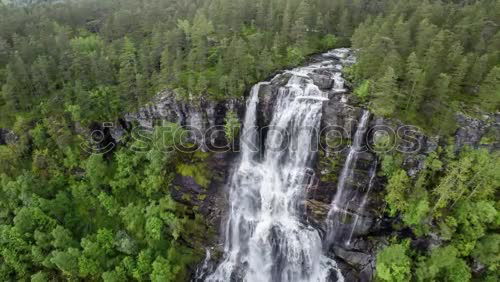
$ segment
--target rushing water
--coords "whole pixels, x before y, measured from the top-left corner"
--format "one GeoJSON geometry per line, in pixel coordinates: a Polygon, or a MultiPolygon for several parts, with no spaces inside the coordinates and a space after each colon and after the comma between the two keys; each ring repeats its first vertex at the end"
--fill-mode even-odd
{"type": "Polygon", "coordinates": [[[259,89],[263,83],[254,86],[248,100],[241,141],[241,157],[229,183],[230,193],[230,206],[229,217],[226,225],[224,253],[223,260],[212,274],[207,277],[205,281],[249,281],[254,282],[277,281],[342,281],[343,279],[334,261],[323,254],[321,238],[318,231],[300,220],[308,181],[311,162],[314,156],[315,134],[320,125],[323,102],[327,100],[327,94],[321,91],[307,75],[314,70],[326,66],[321,64],[314,64],[306,67],[298,68],[276,77],[289,76],[287,84],[279,89],[273,109],[273,115],[264,148],[260,148],[256,126],[259,89]]]}
{"type": "Polygon", "coordinates": [[[195,275],[193,281],[197,281],[202,280],[205,273],[205,272],[209,270],[211,259],[212,259],[210,250],[208,249],[206,249],[205,254],[205,258],[201,265],[200,264],[196,270],[195,275]]]}
{"type": "Polygon", "coordinates": [[[327,229],[326,246],[330,245],[333,241],[344,240],[338,236],[342,234],[342,228],[340,228],[341,223],[345,220],[346,216],[350,213],[348,207],[350,203],[349,199],[352,198],[346,190],[346,185],[352,178],[356,162],[359,154],[364,144],[365,135],[367,130],[370,116],[370,111],[364,110],[359,121],[356,131],[345,162],[338,181],[336,194],[331,204],[331,208],[328,214],[327,223],[328,231],[327,229]]]}
{"type": "Polygon", "coordinates": [[[346,244],[350,246],[353,236],[354,232],[360,220],[360,218],[363,214],[367,201],[374,184],[375,176],[376,178],[377,167],[378,163],[376,159],[375,160],[372,165],[369,172],[369,180],[367,188],[365,192],[361,203],[359,207],[356,212],[354,223],[352,227],[346,244]]]}

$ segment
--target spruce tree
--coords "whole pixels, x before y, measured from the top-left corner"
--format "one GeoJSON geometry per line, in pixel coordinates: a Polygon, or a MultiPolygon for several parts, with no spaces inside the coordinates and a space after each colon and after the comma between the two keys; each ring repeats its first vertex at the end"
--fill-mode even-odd
{"type": "Polygon", "coordinates": [[[171,78],[171,67],[172,61],[170,57],[170,53],[168,48],[165,48],[161,54],[161,63],[159,79],[158,83],[157,83],[160,88],[163,87],[167,86],[167,85],[171,78]]]}
{"type": "Polygon", "coordinates": [[[485,109],[489,111],[496,112],[500,111],[500,65],[491,69],[487,76],[481,85],[479,95],[479,102],[481,106],[485,109]]]}
{"type": "Polygon", "coordinates": [[[5,83],[2,88],[3,98],[9,110],[14,111],[20,109],[28,109],[30,108],[31,81],[26,66],[24,62],[20,56],[16,54],[14,57],[13,62],[7,65],[6,72],[6,79],[5,83]]]}
{"type": "Polygon", "coordinates": [[[137,102],[137,83],[136,79],[137,75],[137,71],[136,50],[133,43],[129,38],[125,37],[123,45],[122,51],[119,58],[120,62],[119,77],[119,88],[121,92],[121,96],[123,101],[135,103],[137,102]]]}
{"type": "Polygon", "coordinates": [[[424,90],[424,71],[420,68],[419,61],[415,52],[412,52],[408,58],[406,69],[406,77],[407,83],[406,90],[408,94],[406,100],[405,110],[411,113],[415,113],[417,109],[423,98],[424,90]]]}
{"type": "Polygon", "coordinates": [[[397,101],[399,95],[397,83],[397,77],[393,68],[388,66],[384,75],[379,79],[375,83],[375,91],[373,94],[373,102],[372,100],[371,108],[375,113],[383,116],[387,116],[391,115],[396,111],[397,101]]]}

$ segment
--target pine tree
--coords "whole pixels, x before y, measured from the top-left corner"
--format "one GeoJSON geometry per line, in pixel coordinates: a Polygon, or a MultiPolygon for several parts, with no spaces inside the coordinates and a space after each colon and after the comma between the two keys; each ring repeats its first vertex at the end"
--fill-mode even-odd
{"type": "Polygon", "coordinates": [[[406,110],[411,113],[415,113],[423,98],[424,90],[424,71],[420,68],[419,61],[415,52],[412,52],[408,58],[406,70],[407,90],[408,95],[407,100],[405,107],[406,110]]]}
{"type": "Polygon", "coordinates": [[[21,57],[17,53],[12,60],[14,61],[7,65],[6,72],[6,79],[5,83],[2,88],[3,98],[7,106],[10,111],[14,111],[18,109],[29,109],[31,104],[30,102],[31,86],[31,81],[25,64],[21,57]]]}
{"type": "Polygon", "coordinates": [[[440,31],[433,39],[428,50],[425,55],[423,67],[427,75],[426,80],[428,85],[432,84],[434,80],[438,77],[439,73],[443,72],[445,68],[445,64],[446,56],[448,50],[445,50],[448,33],[444,31],[440,31]]]}
{"type": "Polygon", "coordinates": [[[139,46],[138,50],[137,51],[137,72],[141,73],[145,75],[149,78],[152,74],[154,70],[154,61],[151,43],[151,40],[144,40],[139,46]]]}
{"type": "Polygon", "coordinates": [[[274,63],[272,59],[272,55],[270,51],[266,48],[264,48],[264,49],[259,57],[259,60],[257,60],[257,76],[261,79],[263,79],[265,75],[266,75],[272,71],[274,63]]]}
{"type": "Polygon", "coordinates": [[[480,88],[479,97],[479,102],[481,106],[485,109],[489,111],[496,112],[500,111],[500,66],[495,66],[497,67],[492,68],[485,79],[482,83],[480,88]]]}
{"type": "Polygon", "coordinates": [[[293,24],[290,30],[290,37],[293,42],[298,46],[302,47],[303,49],[307,50],[307,43],[306,38],[307,28],[304,22],[304,18],[298,18],[293,24]]]}
{"type": "Polygon", "coordinates": [[[386,60],[390,63],[392,68],[396,63],[397,60],[394,52],[392,52],[393,56],[386,56],[386,54],[394,49],[394,43],[392,39],[387,37],[382,36],[379,34],[375,34],[369,46],[359,52],[359,62],[357,65],[356,69],[358,73],[356,74],[365,77],[380,77],[380,64],[386,60]]]}
{"type": "Polygon", "coordinates": [[[303,49],[307,49],[307,45],[306,36],[308,30],[308,26],[306,24],[306,19],[307,13],[310,9],[310,7],[306,1],[302,1],[298,8],[295,16],[295,20],[292,25],[290,31],[290,38],[299,46],[303,47],[303,49]]]}
{"type": "Polygon", "coordinates": [[[434,82],[433,91],[427,93],[426,101],[423,109],[420,114],[431,128],[433,130],[439,133],[449,133],[454,127],[454,109],[448,103],[450,95],[450,88],[451,78],[448,74],[440,73],[434,82]]]}
{"type": "Polygon", "coordinates": [[[397,104],[397,100],[399,95],[397,83],[397,77],[393,68],[388,66],[385,73],[381,78],[376,81],[375,86],[375,91],[373,95],[373,101],[371,107],[372,110],[376,113],[383,116],[388,116],[394,113],[396,109],[397,104]]]}
{"type": "Polygon", "coordinates": [[[161,88],[165,87],[171,79],[171,66],[172,62],[170,58],[170,53],[168,48],[165,48],[162,53],[161,56],[161,65],[159,78],[158,85],[161,88]]]}
{"type": "Polygon", "coordinates": [[[138,95],[137,90],[137,80],[136,82],[137,71],[136,50],[133,43],[129,38],[125,37],[122,52],[120,55],[119,86],[121,93],[122,100],[129,102],[137,102],[138,95]]]}
{"type": "Polygon", "coordinates": [[[468,85],[472,86],[476,86],[480,84],[487,72],[488,68],[488,54],[485,54],[475,59],[472,65],[471,69],[470,69],[466,79],[468,85]]]}
{"type": "Polygon", "coordinates": [[[290,32],[291,24],[291,20],[292,14],[290,1],[286,1],[286,5],[283,14],[282,18],[280,34],[283,41],[284,42],[288,42],[290,32]]]}
{"type": "Polygon", "coordinates": [[[352,35],[352,27],[351,23],[350,14],[348,10],[346,9],[344,9],[340,17],[339,23],[337,27],[338,32],[344,37],[348,37],[351,33],[352,35]]]}
{"type": "Polygon", "coordinates": [[[391,48],[386,51],[386,54],[384,59],[382,63],[383,66],[389,66],[393,68],[397,77],[399,77],[403,76],[404,68],[404,62],[396,48],[392,46],[392,43],[389,48],[391,48]]]}
{"type": "Polygon", "coordinates": [[[4,38],[0,37],[0,65],[2,65],[6,64],[8,60],[8,56],[10,52],[10,48],[9,44],[4,38]]]}
{"type": "Polygon", "coordinates": [[[410,49],[411,45],[411,30],[408,22],[404,21],[403,17],[400,17],[394,27],[393,36],[399,52],[402,56],[406,56],[408,53],[410,49]]]}
{"type": "Polygon", "coordinates": [[[198,70],[200,71],[205,68],[207,63],[208,45],[208,36],[215,31],[212,24],[203,14],[198,13],[195,18],[193,24],[190,29],[189,35],[191,40],[191,50],[188,57],[188,65],[190,70],[198,70]]]}
{"type": "Polygon", "coordinates": [[[275,3],[271,2],[268,5],[267,14],[265,18],[265,28],[266,30],[275,31],[277,26],[279,25],[275,24],[276,20],[276,14],[274,4],[275,3]]]}
{"type": "Polygon", "coordinates": [[[417,30],[416,39],[416,48],[415,50],[418,56],[421,58],[425,55],[427,50],[428,50],[429,46],[433,41],[438,29],[435,25],[431,24],[428,19],[424,19],[419,25],[417,30]]]}
{"type": "Polygon", "coordinates": [[[114,68],[110,59],[107,55],[103,52],[93,59],[92,64],[92,72],[94,75],[96,84],[100,86],[103,85],[111,85],[116,83],[116,76],[114,68]]]}
{"type": "Polygon", "coordinates": [[[256,12],[255,23],[257,27],[264,29],[266,28],[266,6],[269,5],[267,0],[256,0],[257,9],[256,12]]]}
{"type": "Polygon", "coordinates": [[[32,66],[31,72],[32,76],[34,94],[39,97],[45,96],[49,94],[49,88],[52,82],[49,75],[50,75],[49,62],[47,58],[42,56],[37,58],[37,59],[32,66]]]}
{"type": "Polygon", "coordinates": [[[151,52],[150,57],[151,55],[150,63],[151,61],[152,66],[151,66],[154,72],[158,72],[160,71],[161,59],[162,53],[165,48],[165,37],[164,33],[162,29],[156,26],[153,30],[152,34],[151,43],[151,52]]]}
{"type": "Polygon", "coordinates": [[[464,81],[469,65],[468,58],[464,55],[459,61],[457,65],[454,68],[451,73],[451,80],[450,89],[451,93],[456,94],[461,93],[462,91],[462,86],[464,85],[464,81]]]}

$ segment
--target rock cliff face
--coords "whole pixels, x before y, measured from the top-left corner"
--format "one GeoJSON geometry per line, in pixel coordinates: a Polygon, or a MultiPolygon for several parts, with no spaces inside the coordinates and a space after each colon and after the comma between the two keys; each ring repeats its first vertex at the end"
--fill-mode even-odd
{"type": "MultiPolygon", "coordinates": [[[[393,233],[391,226],[394,220],[384,214],[385,207],[383,199],[385,180],[377,173],[380,168],[373,145],[389,135],[393,141],[388,149],[404,152],[404,167],[410,176],[415,176],[423,166],[426,155],[435,150],[441,141],[439,136],[426,136],[417,128],[405,125],[398,121],[370,115],[368,121],[368,128],[363,135],[361,149],[352,165],[350,174],[345,180],[344,190],[347,196],[341,209],[345,212],[338,219],[336,238],[342,238],[325,247],[325,251],[339,263],[346,281],[369,281],[373,279],[376,252],[393,233]]],[[[345,164],[364,109],[338,74],[338,70],[356,61],[351,50],[337,50],[325,54],[311,57],[309,62],[334,64],[332,69],[321,69],[311,75],[315,85],[328,94],[329,100],[324,102],[320,136],[320,144],[311,178],[307,186],[307,197],[304,204],[305,209],[304,220],[316,227],[326,237],[328,232],[328,218],[332,202],[337,192],[339,179],[345,164]]],[[[135,113],[125,116],[124,121],[109,132],[118,141],[124,130],[134,126],[150,128],[165,121],[177,123],[189,130],[189,139],[200,146],[203,151],[211,151],[213,145],[225,142],[222,130],[211,135],[211,128],[222,128],[227,111],[235,111],[241,118],[244,113],[243,100],[233,100],[214,102],[202,100],[195,101],[179,101],[171,91],[163,91],[152,102],[135,113]]],[[[189,205],[197,205],[217,231],[227,208],[227,196],[225,186],[237,153],[233,152],[214,152],[206,161],[210,170],[216,172],[207,190],[203,189],[192,178],[178,175],[174,184],[180,188],[173,192],[174,199],[189,205]],[[196,195],[189,202],[184,195],[196,195]]],[[[481,121],[458,113],[457,120],[460,126],[455,135],[456,149],[465,145],[498,149],[500,115],[484,117],[481,121]]],[[[269,124],[279,87],[286,83],[286,75],[283,80],[276,80],[261,86],[259,92],[258,119],[259,127],[264,128],[269,124]]],[[[220,244],[206,242],[208,249],[217,249],[220,244]]],[[[261,141],[267,133],[263,129],[261,141]]]]}
{"type": "Polygon", "coordinates": [[[211,150],[225,141],[223,130],[225,116],[227,112],[232,111],[239,113],[244,110],[241,105],[243,105],[242,100],[209,101],[202,98],[194,100],[185,100],[179,99],[173,91],[165,90],[157,95],[152,102],[138,110],[138,112],[127,114],[124,118],[127,124],[137,123],[138,126],[145,129],[151,129],[165,121],[179,124],[188,131],[188,135],[189,141],[198,145],[205,151],[211,150]]]}

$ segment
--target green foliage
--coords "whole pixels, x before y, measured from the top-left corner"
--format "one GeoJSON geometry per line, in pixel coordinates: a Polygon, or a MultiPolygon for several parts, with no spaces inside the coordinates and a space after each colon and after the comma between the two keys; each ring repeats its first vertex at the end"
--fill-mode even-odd
{"type": "Polygon", "coordinates": [[[196,152],[189,157],[190,161],[186,162],[179,163],[176,168],[177,172],[183,176],[192,177],[196,183],[205,188],[207,188],[210,183],[212,177],[210,172],[208,171],[207,164],[203,161],[209,156],[205,153],[201,152],[196,152]]]}
{"type": "Polygon", "coordinates": [[[137,101],[138,97],[138,83],[137,79],[138,71],[136,55],[136,50],[133,42],[127,37],[125,37],[122,50],[119,58],[120,64],[120,69],[118,78],[119,82],[119,87],[121,94],[121,100],[129,104],[132,104],[137,101]]]}
{"type": "Polygon", "coordinates": [[[291,66],[300,64],[305,58],[301,50],[298,48],[288,47],[286,53],[286,65],[290,65],[291,66]]]}
{"type": "Polygon", "coordinates": [[[44,282],[49,281],[49,280],[46,273],[42,272],[37,272],[37,273],[31,276],[31,281],[34,282],[44,282]]]}
{"type": "Polygon", "coordinates": [[[369,108],[377,114],[384,116],[390,116],[395,112],[397,103],[397,98],[399,94],[397,87],[397,77],[393,68],[392,67],[388,67],[384,75],[374,83],[375,85],[375,90],[373,94],[372,104],[369,108]]]}
{"type": "Polygon", "coordinates": [[[365,80],[354,90],[354,94],[363,101],[365,101],[368,99],[370,91],[370,84],[371,84],[370,80],[365,80]]]}
{"type": "Polygon", "coordinates": [[[239,135],[239,132],[241,128],[241,125],[239,120],[235,112],[233,111],[229,111],[226,115],[224,129],[225,135],[228,141],[231,142],[239,135]]]}
{"type": "Polygon", "coordinates": [[[403,170],[399,170],[390,178],[388,183],[386,187],[387,193],[386,197],[386,201],[389,205],[390,211],[390,215],[394,216],[397,212],[403,210],[403,211],[408,209],[407,196],[408,191],[410,188],[410,180],[405,171],[403,170]]]}
{"type": "Polygon", "coordinates": [[[331,34],[327,34],[327,35],[323,37],[321,41],[321,45],[323,49],[333,49],[337,45],[337,41],[338,41],[335,35],[331,34]]]}
{"type": "Polygon", "coordinates": [[[497,172],[500,165],[500,160],[498,154],[492,155],[485,150],[470,150],[462,153],[459,159],[452,162],[447,166],[447,172],[434,190],[437,200],[435,205],[435,209],[445,208],[451,201],[457,202],[465,198],[472,200],[481,200],[492,196],[495,190],[500,184],[500,178],[497,172]]]}
{"type": "Polygon", "coordinates": [[[78,263],[78,259],[81,253],[77,249],[73,248],[69,248],[65,251],[53,251],[51,255],[51,263],[55,264],[59,270],[60,270],[66,275],[72,277],[77,277],[79,269],[78,263]]]}
{"type": "Polygon", "coordinates": [[[377,254],[376,274],[378,278],[384,281],[409,281],[412,274],[411,267],[412,262],[411,258],[407,255],[408,249],[407,244],[394,244],[385,248],[377,254]]]}
{"type": "Polygon", "coordinates": [[[482,83],[480,87],[480,91],[478,96],[481,106],[490,111],[499,111],[500,107],[500,66],[496,66],[492,68],[482,83]]]}
{"type": "Polygon", "coordinates": [[[172,275],[171,271],[171,267],[169,261],[164,258],[160,256],[153,262],[153,270],[150,277],[153,282],[174,281],[174,275],[172,275]]]}
{"type": "MultiPolygon", "coordinates": [[[[338,174],[337,172],[341,170],[343,164],[340,160],[340,156],[335,156],[327,157],[325,156],[325,152],[321,151],[319,153],[319,160],[318,160],[321,171],[327,171],[330,173],[322,173],[321,176],[321,180],[327,182],[337,182],[338,180],[338,174]]],[[[331,143],[328,145],[332,145],[331,143]]]]}
{"type": "Polygon", "coordinates": [[[478,107],[487,111],[499,111],[499,96],[498,82],[500,51],[492,46],[500,42],[498,30],[487,33],[482,33],[491,23],[498,21],[498,3],[494,1],[412,1],[381,1],[389,4],[384,8],[384,13],[376,17],[369,17],[356,28],[351,39],[354,48],[359,49],[357,63],[353,68],[353,76],[357,85],[369,80],[374,82],[369,94],[373,97],[370,108],[378,114],[401,119],[408,123],[418,125],[431,133],[452,133],[456,126],[454,118],[456,112],[464,109],[478,111],[478,107]],[[447,22],[444,15],[454,15],[447,22]],[[464,26],[471,27],[465,30],[464,26]]]}
{"type": "MultiPolygon", "coordinates": [[[[201,236],[207,236],[207,226],[192,208],[181,205],[170,198],[172,177],[176,172],[175,167],[183,163],[192,164],[201,171],[208,155],[204,153],[184,154],[171,150],[180,139],[174,137],[180,127],[172,125],[157,128],[151,138],[121,145],[114,153],[107,156],[102,154],[88,155],[76,146],[61,150],[58,144],[65,147],[64,130],[51,128],[54,124],[42,122],[23,132],[30,136],[21,136],[20,141],[27,137],[33,139],[33,148],[25,150],[13,159],[26,164],[23,172],[4,167],[0,173],[0,250],[1,273],[6,280],[41,280],[53,277],[62,280],[74,279],[120,281],[135,279],[141,280],[151,276],[164,278],[160,266],[152,267],[155,257],[168,254],[168,278],[173,281],[186,280],[188,266],[199,260],[201,236]],[[143,151],[130,149],[140,141],[143,151]]],[[[208,185],[207,174],[197,172],[196,180],[208,185]]],[[[15,152],[26,145],[21,141],[11,147],[1,146],[15,152]]],[[[20,121],[17,128],[23,128],[26,124],[20,121]]]]}
{"type": "Polygon", "coordinates": [[[500,266],[500,234],[492,234],[485,236],[480,240],[477,243],[471,255],[481,263],[487,266],[489,271],[494,272],[498,270],[500,266]]]}
{"type": "Polygon", "coordinates": [[[403,222],[407,225],[412,227],[417,235],[423,235],[427,233],[428,229],[428,224],[427,220],[430,209],[429,204],[428,195],[425,190],[416,190],[410,195],[410,199],[408,202],[408,206],[404,214],[403,218],[403,222]]]}
{"type": "MultiPolygon", "coordinates": [[[[436,152],[430,153],[424,163],[423,169],[415,176],[410,179],[404,170],[398,169],[398,155],[383,155],[382,168],[388,178],[386,199],[389,209],[389,215],[401,217],[403,225],[395,228],[409,227],[417,237],[423,236],[432,231],[443,240],[441,246],[430,251],[418,250],[409,254],[411,259],[417,265],[414,279],[420,281],[470,281],[471,277],[469,262],[473,257],[488,267],[482,278],[487,279],[493,276],[498,267],[498,237],[495,231],[498,226],[498,200],[494,197],[500,186],[500,180],[497,173],[500,166],[500,158],[497,152],[492,152],[482,149],[464,149],[456,155],[452,151],[439,148],[436,152]]],[[[378,266],[384,261],[378,261],[377,266],[378,276],[387,280],[389,276],[383,276],[388,272],[384,266],[378,266]]]]}
{"type": "Polygon", "coordinates": [[[104,46],[104,42],[103,41],[99,36],[94,34],[90,34],[89,36],[83,37],[80,36],[72,39],[70,41],[71,48],[76,52],[85,54],[89,54],[95,52],[101,51],[104,46]]]}
{"type": "Polygon", "coordinates": [[[420,262],[416,270],[417,281],[470,281],[471,277],[470,270],[465,261],[459,258],[457,250],[451,246],[441,248],[437,248],[433,250],[428,258],[420,262]]]}
{"type": "MultiPolygon", "coordinates": [[[[397,172],[401,174],[400,170],[403,160],[402,156],[398,154],[384,154],[382,160],[382,164],[381,166],[382,172],[385,176],[390,178],[391,177],[397,172]]],[[[389,136],[385,137],[380,141],[377,141],[375,145],[378,146],[377,144],[383,144],[388,140],[389,136]]]]}

